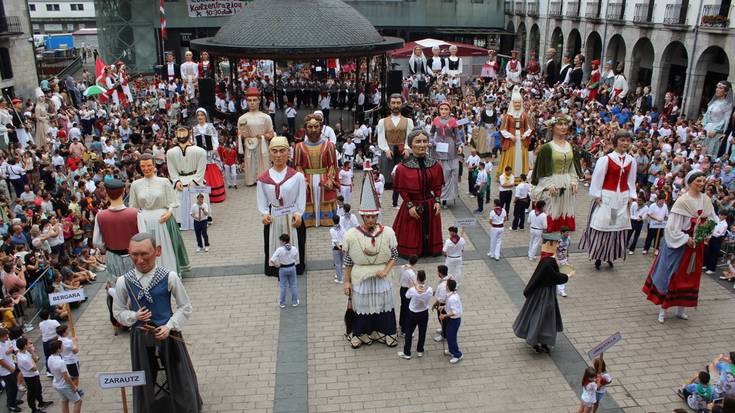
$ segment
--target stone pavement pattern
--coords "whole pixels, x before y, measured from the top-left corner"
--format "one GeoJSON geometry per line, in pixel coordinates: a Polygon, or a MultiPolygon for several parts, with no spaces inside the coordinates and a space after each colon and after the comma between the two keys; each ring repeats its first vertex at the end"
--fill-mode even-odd
{"type": "MultiPolygon", "coordinates": [[[[451,367],[442,353],[442,345],[431,340],[437,321],[431,317],[424,359],[400,360],[395,354],[403,347],[390,348],[377,344],[353,350],[343,337],[346,299],[329,269],[329,236],[326,228],[309,230],[307,257],[312,270],[298,280],[302,291],[306,286],[306,306],[281,310],[277,307],[277,281],[262,275],[262,227],[255,206],[254,188],[229,191],[227,203],[213,205],[215,222],[210,228],[211,252],[194,254],[194,233],[183,234],[194,267],[185,280],[195,311],[184,332],[197,374],[205,412],[273,411],[279,358],[279,340],[299,338],[288,331],[279,331],[280,317],[288,317],[290,311],[305,311],[307,328],[303,338],[306,354],[307,391],[298,411],[374,411],[378,412],[446,411],[481,411],[569,412],[577,410],[581,369],[576,369],[588,350],[608,335],[620,330],[624,339],[605,355],[614,380],[609,396],[624,412],[669,412],[675,407],[684,407],[674,391],[714,355],[731,350],[727,344],[735,341],[733,329],[725,329],[733,309],[732,292],[708,277],[703,277],[699,309],[690,311],[691,320],[685,322],[672,318],[663,325],[656,323],[656,307],[645,301],[640,289],[653,256],[636,255],[598,273],[582,253],[571,255],[579,275],[570,282],[568,298],[560,300],[572,361],[561,351],[552,358],[534,353],[512,333],[511,325],[517,313],[520,293],[508,290],[508,280],[527,281],[536,265],[525,258],[529,230],[512,232],[507,228],[503,244],[504,259],[499,263],[486,260],[487,236],[472,236],[464,264],[461,293],[465,311],[459,337],[465,359],[451,367]],[[460,390],[453,396],[438,389],[449,384],[460,390]]],[[[118,391],[100,391],[93,375],[98,372],[130,370],[128,334],[114,337],[109,325],[104,291],[95,296],[77,323],[81,350],[82,383],[86,391],[84,411],[104,412],[121,411],[118,391]]],[[[462,191],[462,204],[442,211],[444,228],[453,224],[455,217],[475,208],[476,202],[462,191]]],[[[579,229],[572,239],[577,244],[590,207],[586,194],[579,194],[576,211],[579,229]]],[[[436,285],[435,268],[441,259],[420,260],[418,268],[426,270],[430,284],[436,285]]],[[[396,211],[390,207],[390,190],[383,195],[384,222],[391,225],[396,211]]],[[[44,395],[59,402],[49,380],[44,379],[44,395]]],[[[481,219],[485,232],[487,208],[481,219]]]]}

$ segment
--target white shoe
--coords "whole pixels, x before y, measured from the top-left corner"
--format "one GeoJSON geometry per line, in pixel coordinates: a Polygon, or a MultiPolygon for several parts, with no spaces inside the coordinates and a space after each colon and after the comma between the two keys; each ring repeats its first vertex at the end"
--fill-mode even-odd
{"type": "Polygon", "coordinates": [[[197,253],[201,252],[201,248],[197,247],[195,251],[197,253]]]}
{"type": "Polygon", "coordinates": [[[334,280],[335,283],[340,283],[340,282],[336,277],[334,280]]]}
{"type": "Polygon", "coordinates": [[[709,275],[713,274],[716,272],[709,270],[708,269],[705,273],[709,275]]]}
{"type": "Polygon", "coordinates": [[[455,364],[462,360],[463,356],[458,357],[460,358],[454,357],[449,360],[450,364],[455,364]]]}
{"type": "Polygon", "coordinates": [[[399,352],[397,353],[399,357],[406,360],[410,360],[412,357],[410,355],[406,355],[402,352],[399,352]]]}
{"type": "Polygon", "coordinates": [[[300,303],[300,301],[298,300],[294,303],[292,303],[292,307],[297,307],[300,303]]]}
{"type": "Polygon", "coordinates": [[[658,317],[658,322],[662,324],[664,323],[665,317],[665,313],[664,311],[660,311],[658,317]]]}
{"type": "Polygon", "coordinates": [[[648,251],[647,250],[643,250],[642,253],[642,255],[647,255],[648,253],[648,251]]]}
{"type": "Polygon", "coordinates": [[[452,354],[448,351],[450,350],[445,349],[444,351],[444,355],[447,356],[451,355],[452,354]]]}
{"type": "Polygon", "coordinates": [[[628,255],[634,255],[634,251],[628,251],[628,255]]]}
{"type": "Polygon", "coordinates": [[[528,257],[529,262],[530,261],[534,261],[535,259],[535,257],[528,257]]]}
{"type": "Polygon", "coordinates": [[[279,305],[281,309],[287,308],[286,307],[286,305],[285,304],[281,304],[279,305]]]}
{"type": "Polygon", "coordinates": [[[687,314],[683,311],[680,311],[679,313],[678,311],[676,317],[683,320],[687,320],[689,319],[687,314]]]}
{"type": "Polygon", "coordinates": [[[489,257],[493,256],[492,255],[491,252],[488,252],[486,255],[489,257]]]}
{"type": "Polygon", "coordinates": [[[417,352],[417,357],[421,358],[422,357],[424,356],[424,353],[422,352],[417,352]]]}
{"type": "Polygon", "coordinates": [[[439,334],[442,332],[442,328],[438,328],[434,331],[439,334]]]}
{"type": "Polygon", "coordinates": [[[209,248],[207,245],[204,249],[205,252],[209,252],[209,248]]]}
{"type": "Polygon", "coordinates": [[[566,292],[562,292],[559,294],[563,297],[567,297],[567,293],[566,292]]]}
{"type": "Polygon", "coordinates": [[[438,335],[434,337],[434,341],[436,342],[440,342],[444,340],[444,338],[440,335],[438,335]]]}

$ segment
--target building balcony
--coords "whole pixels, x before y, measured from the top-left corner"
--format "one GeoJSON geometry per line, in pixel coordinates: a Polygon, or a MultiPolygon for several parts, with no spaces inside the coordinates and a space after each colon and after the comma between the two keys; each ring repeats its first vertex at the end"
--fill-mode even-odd
{"type": "Polygon", "coordinates": [[[635,4],[633,21],[636,23],[651,23],[651,17],[649,11],[649,3],[647,2],[645,3],[639,3],[635,4]]]}
{"type": "Polygon", "coordinates": [[[727,14],[728,9],[723,15],[721,6],[716,4],[711,5],[703,5],[703,13],[701,21],[701,25],[705,27],[724,28],[729,27],[729,20],[727,14]]]}
{"type": "Polygon", "coordinates": [[[22,34],[23,32],[21,21],[20,17],[16,16],[0,16],[0,36],[5,36],[22,34]]]}
{"type": "Polygon", "coordinates": [[[539,5],[538,1],[533,0],[529,0],[526,4],[526,12],[528,16],[537,17],[539,16],[539,5]]]}
{"type": "Polygon", "coordinates": [[[619,21],[624,21],[624,16],[625,12],[623,3],[608,3],[607,8],[606,17],[608,20],[619,21]]]}
{"type": "Polygon", "coordinates": [[[600,3],[596,1],[586,2],[585,17],[588,19],[596,20],[600,18],[600,3]]]}
{"type": "Polygon", "coordinates": [[[507,15],[513,15],[513,3],[512,1],[506,0],[504,3],[504,13],[507,15]]]}
{"type": "Polygon", "coordinates": [[[578,19],[579,17],[580,2],[567,2],[567,7],[565,15],[566,17],[574,19],[578,19]]]}
{"type": "Polygon", "coordinates": [[[548,15],[552,17],[561,17],[562,15],[562,4],[564,4],[560,1],[550,2],[550,6],[549,10],[548,15]]]}
{"type": "Polygon", "coordinates": [[[525,2],[521,1],[516,1],[514,10],[515,14],[521,16],[525,16],[526,13],[525,8],[525,2]]]}
{"type": "Polygon", "coordinates": [[[667,4],[665,8],[664,24],[671,25],[686,25],[686,10],[682,13],[682,4],[667,4]]]}

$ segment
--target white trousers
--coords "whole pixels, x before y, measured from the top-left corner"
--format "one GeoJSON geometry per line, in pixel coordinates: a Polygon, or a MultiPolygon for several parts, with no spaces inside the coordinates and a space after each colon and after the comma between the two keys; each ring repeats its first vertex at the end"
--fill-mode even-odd
{"type": "Polygon", "coordinates": [[[488,254],[494,258],[499,259],[500,257],[501,245],[504,228],[498,228],[492,227],[490,230],[490,244],[488,254]]]}
{"type": "Polygon", "coordinates": [[[452,276],[459,285],[462,271],[462,257],[455,257],[457,258],[449,257],[445,257],[445,264],[448,268],[448,274],[452,276]]]}
{"type": "Polygon", "coordinates": [[[224,167],[224,172],[226,184],[228,187],[231,186],[236,186],[237,184],[237,166],[238,165],[235,164],[231,165],[223,165],[224,167]]]}
{"type": "Polygon", "coordinates": [[[530,228],[530,238],[528,250],[528,259],[534,259],[538,250],[541,240],[543,230],[530,228]]]}
{"type": "Polygon", "coordinates": [[[333,258],[333,264],[335,268],[335,278],[339,281],[343,281],[343,251],[339,250],[334,250],[333,248],[332,252],[333,258]]]}
{"type": "Polygon", "coordinates": [[[345,203],[352,204],[352,186],[348,186],[342,185],[340,183],[340,192],[344,200],[343,202],[345,203]]]}
{"type": "Polygon", "coordinates": [[[558,284],[557,286],[557,290],[559,294],[565,293],[566,289],[566,284],[558,284]]]}

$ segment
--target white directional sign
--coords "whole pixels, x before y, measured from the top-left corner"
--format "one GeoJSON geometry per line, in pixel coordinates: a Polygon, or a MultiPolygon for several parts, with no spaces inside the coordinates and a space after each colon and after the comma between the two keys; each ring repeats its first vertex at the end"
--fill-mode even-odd
{"type": "Polygon", "coordinates": [[[58,305],[75,302],[83,301],[85,298],[84,289],[77,289],[75,290],[68,290],[56,293],[49,294],[49,305],[58,305]]]}
{"type": "Polygon", "coordinates": [[[460,219],[455,220],[455,226],[460,227],[465,227],[474,226],[477,224],[477,220],[474,218],[464,218],[460,219]]]}
{"type": "Polygon", "coordinates": [[[622,339],[621,332],[617,332],[612,335],[604,340],[588,352],[588,356],[590,360],[592,360],[613,346],[622,339]]]}
{"type": "Polygon", "coordinates": [[[97,376],[99,384],[102,389],[130,387],[141,386],[146,384],[145,371],[132,371],[134,372],[116,373],[99,373],[97,376]]]}

